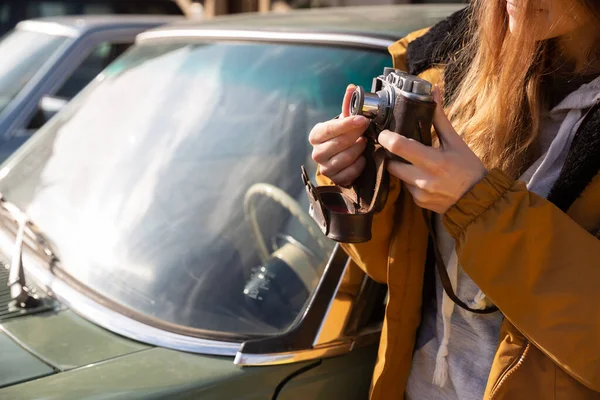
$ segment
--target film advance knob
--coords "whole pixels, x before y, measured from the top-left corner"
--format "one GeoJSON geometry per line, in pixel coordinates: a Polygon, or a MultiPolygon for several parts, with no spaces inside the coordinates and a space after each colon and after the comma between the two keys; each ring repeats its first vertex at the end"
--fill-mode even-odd
{"type": "Polygon", "coordinates": [[[419,81],[414,81],[412,88],[412,93],[423,95],[429,95],[431,94],[432,86],[429,82],[422,80],[417,80],[419,81]]]}

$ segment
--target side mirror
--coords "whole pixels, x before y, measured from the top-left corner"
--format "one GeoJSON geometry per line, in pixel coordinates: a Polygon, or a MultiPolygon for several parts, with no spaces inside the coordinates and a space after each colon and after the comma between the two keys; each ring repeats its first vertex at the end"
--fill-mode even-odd
{"type": "Polygon", "coordinates": [[[39,109],[43,115],[44,121],[48,121],[50,119],[60,111],[68,102],[67,100],[60,98],[47,95],[42,97],[39,103],[39,109]]]}

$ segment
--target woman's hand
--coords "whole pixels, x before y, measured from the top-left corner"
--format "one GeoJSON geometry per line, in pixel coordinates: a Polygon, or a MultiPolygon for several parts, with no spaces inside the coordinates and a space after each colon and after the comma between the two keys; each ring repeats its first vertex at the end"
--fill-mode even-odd
{"type": "Polygon", "coordinates": [[[411,193],[416,203],[421,207],[443,214],[461,198],[466,192],[483,178],[487,172],[482,162],[468,147],[454,129],[442,109],[439,89],[436,88],[433,93],[437,106],[433,120],[433,124],[441,144],[440,148],[428,147],[416,141],[390,131],[383,131],[378,138],[379,143],[391,152],[412,163],[408,164],[398,161],[390,161],[387,168],[390,173],[406,183],[406,187],[411,193]]]}
{"type": "Polygon", "coordinates": [[[343,102],[341,118],[317,124],[309,134],[309,141],[313,146],[312,159],[320,165],[320,173],[338,185],[345,186],[351,185],[362,172],[365,166],[365,159],[363,153],[366,147],[366,139],[362,136],[369,124],[368,118],[360,116],[350,117],[350,100],[355,87],[351,85],[347,87],[343,102]]]}

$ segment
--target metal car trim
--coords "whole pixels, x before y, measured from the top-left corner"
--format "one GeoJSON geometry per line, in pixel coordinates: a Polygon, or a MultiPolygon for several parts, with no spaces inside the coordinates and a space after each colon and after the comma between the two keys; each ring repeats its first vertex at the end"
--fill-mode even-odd
{"type": "MultiPolygon", "coordinates": [[[[56,278],[51,278],[48,287],[60,301],[75,312],[83,316],[88,320],[106,329],[123,336],[145,343],[172,349],[195,353],[225,356],[234,356],[240,347],[240,343],[227,342],[198,338],[174,333],[159,329],[142,323],[101,305],[91,299],[64,282],[56,278]]],[[[37,267],[35,273],[36,277],[40,277],[43,272],[51,276],[49,272],[42,270],[37,267]]]]}
{"type": "Polygon", "coordinates": [[[234,364],[242,366],[268,366],[286,364],[336,356],[348,353],[352,348],[352,341],[339,341],[330,343],[306,350],[266,354],[250,354],[239,352],[235,356],[234,364]]]}
{"type": "Polygon", "coordinates": [[[86,319],[102,327],[120,335],[145,343],[162,347],[189,352],[225,356],[233,356],[239,348],[240,343],[225,342],[199,338],[169,332],[144,324],[98,304],[80,292],[73,289],[63,281],[56,281],[51,288],[60,300],[75,312],[84,315],[86,319]]]}
{"type": "Polygon", "coordinates": [[[79,36],[79,32],[75,29],[71,27],[65,26],[55,22],[40,21],[30,20],[25,21],[21,22],[17,25],[18,30],[23,30],[57,36],[64,36],[73,38],[79,36]]]}
{"type": "Polygon", "coordinates": [[[378,49],[386,49],[395,41],[386,39],[351,34],[329,33],[295,32],[260,31],[242,30],[198,29],[171,29],[169,30],[162,30],[150,31],[142,33],[137,36],[136,42],[143,42],[157,39],[174,38],[201,38],[208,39],[254,41],[295,42],[308,42],[315,44],[360,45],[378,49]]]}
{"type": "Polygon", "coordinates": [[[293,363],[323,358],[333,357],[345,354],[362,347],[379,343],[381,331],[381,326],[374,326],[366,329],[356,336],[340,338],[339,340],[334,341],[315,346],[309,349],[274,353],[252,354],[244,353],[242,349],[237,353],[234,360],[234,364],[242,366],[269,366],[293,363]]]}
{"type": "Polygon", "coordinates": [[[330,341],[332,337],[341,337],[343,334],[347,319],[353,307],[353,301],[350,300],[349,309],[347,307],[348,299],[343,297],[347,297],[340,293],[340,288],[346,274],[348,274],[350,260],[348,257],[333,296],[330,301],[312,346],[316,347],[330,341]]]}
{"type": "MultiPolygon", "coordinates": [[[[65,282],[54,275],[43,265],[45,261],[29,251],[23,251],[23,261],[25,270],[33,276],[38,284],[63,304],[86,319],[114,333],[148,344],[186,352],[224,356],[235,356],[240,347],[240,343],[220,341],[187,336],[163,330],[140,322],[102,305],[75,289],[65,282]]],[[[3,251],[11,248],[10,234],[4,230],[0,230],[0,247],[3,251]]]]}

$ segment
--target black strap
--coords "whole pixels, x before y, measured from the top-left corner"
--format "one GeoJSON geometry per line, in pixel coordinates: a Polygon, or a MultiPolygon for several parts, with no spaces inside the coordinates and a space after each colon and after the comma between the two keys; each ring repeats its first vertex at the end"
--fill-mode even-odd
{"type": "Polygon", "coordinates": [[[458,298],[454,291],[442,256],[437,243],[437,237],[433,222],[433,214],[426,210],[423,210],[424,217],[429,231],[432,237],[432,243],[435,256],[435,260],[436,266],[444,291],[453,302],[460,307],[468,311],[478,314],[489,314],[498,311],[498,309],[495,305],[485,309],[474,309],[469,307],[468,305],[458,298]]]}

